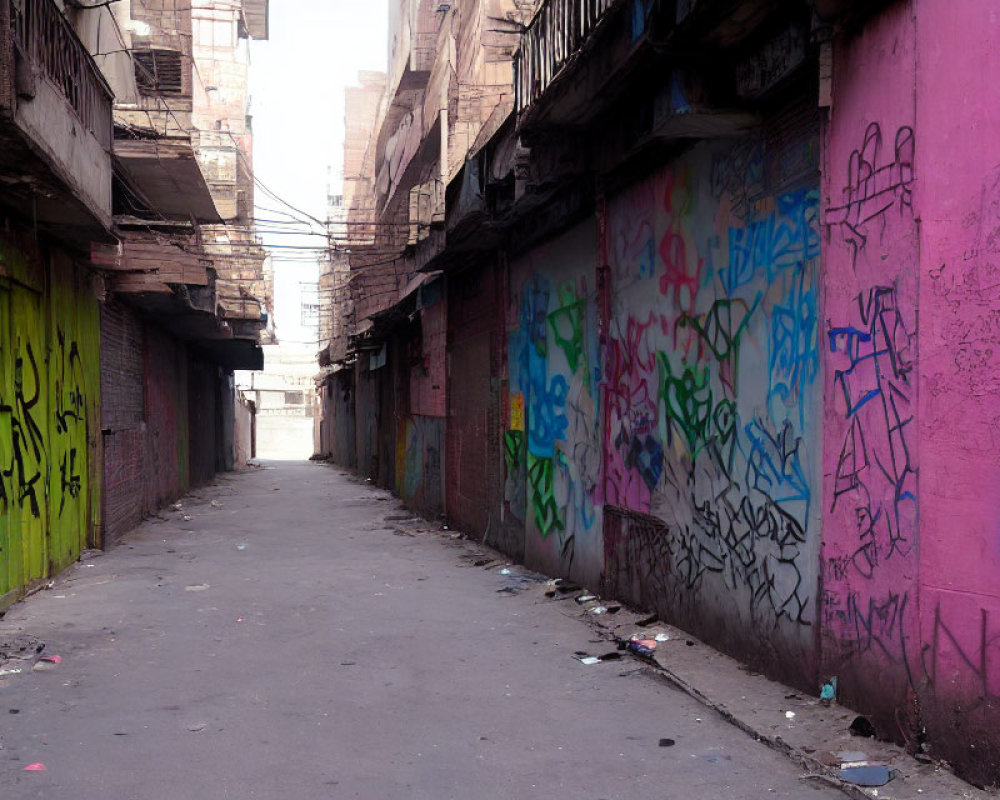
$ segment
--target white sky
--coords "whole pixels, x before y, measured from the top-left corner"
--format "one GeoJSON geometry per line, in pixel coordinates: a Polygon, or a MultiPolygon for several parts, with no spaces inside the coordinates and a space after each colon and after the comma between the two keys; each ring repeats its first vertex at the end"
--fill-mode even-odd
{"type": "MultiPolygon", "coordinates": [[[[386,70],[388,0],[270,0],[270,40],[252,43],[250,83],[254,132],[254,166],[257,179],[285,201],[321,220],[325,219],[329,165],[339,171],[342,163],[344,122],[343,107],[345,86],[356,85],[359,70],[386,70]]],[[[275,266],[275,322],[280,342],[290,344],[301,343],[317,351],[316,331],[301,327],[299,283],[317,281],[318,269],[315,261],[302,263],[303,255],[286,252],[271,250],[275,266]]],[[[257,216],[264,219],[283,218],[262,208],[288,210],[256,188],[257,216]]],[[[322,237],[265,236],[265,243],[322,246],[322,237]]]]}

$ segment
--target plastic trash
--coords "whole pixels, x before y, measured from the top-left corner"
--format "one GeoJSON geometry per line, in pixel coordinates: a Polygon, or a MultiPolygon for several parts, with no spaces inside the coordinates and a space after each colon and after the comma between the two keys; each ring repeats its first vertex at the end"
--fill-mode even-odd
{"type": "Polygon", "coordinates": [[[821,687],[820,698],[822,705],[829,707],[834,700],[835,702],[837,687],[837,678],[833,677],[821,687]]]}
{"type": "Polygon", "coordinates": [[[499,571],[500,576],[501,575],[511,575],[511,570],[508,568],[504,568],[499,571]]]}
{"type": "Polygon", "coordinates": [[[184,515],[183,518],[184,521],[192,521],[193,517],[189,515],[184,515]]]}
{"type": "Polygon", "coordinates": [[[791,720],[795,718],[796,714],[794,711],[786,711],[785,714],[786,719],[791,720]]]}
{"type": "Polygon", "coordinates": [[[842,781],[865,787],[878,787],[886,785],[895,777],[896,772],[883,765],[866,765],[862,766],[854,766],[843,768],[839,771],[838,776],[842,781]]]}
{"type": "Polygon", "coordinates": [[[597,615],[602,615],[608,613],[608,608],[601,606],[597,606],[590,609],[590,613],[597,615]]]}
{"type": "Polygon", "coordinates": [[[675,740],[671,738],[661,738],[659,741],[659,747],[671,747],[675,745],[675,740]]]}
{"type": "Polygon", "coordinates": [[[598,599],[595,595],[586,594],[580,596],[575,599],[578,604],[583,604],[594,601],[598,599]]]}
{"type": "Polygon", "coordinates": [[[210,585],[206,583],[207,584],[194,585],[190,585],[185,587],[185,591],[190,592],[199,592],[204,591],[210,588],[210,585]]]}
{"type": "Polygon", "coordinates": [[[46,771],[45,765],[41,763],[35,763],[27,765],[23,769],[23,771],[46,771]]]}
{"type": "Polygon", "coordinates": [[[669,634],[665,633],[657,633],[654,638],[655,641],[659,643],[665,642],[670,640],[669,634]]]}
{"type": "Polygon", "coordinates": [[[211,507],[216,508],[222,508],[223,504],[221,502],[214,500],[213,499],[210,503],[211,507]]]}
{"type": "Polygon", "coordinates": [[[632,638],[626,645],[626,649],[634,654],[644,658],[652,658],[657,645],[656,641],[652,639],[632,638]]]}

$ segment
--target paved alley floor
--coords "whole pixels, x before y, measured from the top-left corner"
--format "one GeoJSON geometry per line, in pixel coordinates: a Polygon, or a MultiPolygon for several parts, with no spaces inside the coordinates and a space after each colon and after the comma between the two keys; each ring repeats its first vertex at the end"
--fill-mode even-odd
{"type": "Polygon", "coordinates": [[[466,544],[438,534],[399,536],[390,518],[404,514],[396,500],[325,465],[280,462],[255,471],[229,475],[139,528],[111,552],[79,564],[0,620],[0,649],[45,643],[42,653],[62,660],[0,678],[0,797],[65,799],[368,798],[372,800],[557,798],[566,800],[843,797],[836,789],[801,778],[802,769],[725,722],[713,712],[626,659],[587,666],[572,657],[575,651],[608,651],[590,627],[533,592],[507,593],[497,572],[470,567],[466,544]]]}

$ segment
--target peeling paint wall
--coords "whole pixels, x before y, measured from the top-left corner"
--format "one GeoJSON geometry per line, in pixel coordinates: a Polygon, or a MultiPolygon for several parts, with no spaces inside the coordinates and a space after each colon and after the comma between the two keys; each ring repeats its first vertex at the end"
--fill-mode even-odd
{"type": "Polygon", "coordinates": [[[96,474],[100,400],[99,363],[100,328],[97,303],[87,279],[62,252],[41,253],[8,237],[0,245],[0,517],[0,597],[14,595],[33,581],[47,577],[75,560],[83,548],[98,541],[100,482],[96,474]]]}
{"type": "Polygon", "coordinates": [[[812,670],[821,510],[819,410],[822,390],[818,349],[819,194],[817,113],[806,102],[769,121],[762,132],[741,139],[701,144],[608,202],[608,242],[611,279],[609,334],[602,385],[604,413],[605,588],[653,608],[673,621],[774,674],[792,676],[800,683],[812,670]]]}

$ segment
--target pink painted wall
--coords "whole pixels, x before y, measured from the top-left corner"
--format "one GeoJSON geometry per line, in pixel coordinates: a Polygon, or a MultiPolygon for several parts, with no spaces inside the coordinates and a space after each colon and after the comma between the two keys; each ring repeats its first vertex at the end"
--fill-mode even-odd
{"type": "Polygon", "coordinates": [[[921,222],[920,307],[920,428],[921,546],[920,550],[921,692],[924,721],[937,750],[976,780],[995,781],[1000,777],[1000,495],[1000,84],[1000,5],[994,0],[964,0],[956,4],[921,0],[917,5],[918,72],[916,90],[921,173],[916,194],[921,222]]]}
{"type": "Polygon", "coordinates": [[[918,579],[918,507],[917,346],[919,239],[913,188],[926,161],[915,161],[925,135],[916,129],[914,99],[916,52],[912,2],[897,3],[865,26],[862,33],[835,48],[833,104],[824,141],[824,355],[825,359],[823,528],[821,622],[823,665],[828,675],[838,675],[841,699],[873,715],[884,734],[896,735],[895,716],[912,710],[913,677],[919,665],[918,579]]]}
{"type": "Polygon", "coordinates": [[[893,5],[835,51],[833,107],[825,141],[826,246],[824,265],[827,338],[824,444],[825,504],[823,562],[822,644],[825,669],[839,677],[842,699],[874,715],[884,735],[908,737],[925,727],[935,756],[946,758],[972,780],[992,783],[1000,773],[1000,569],[1000,239],[1000,7],[992,0],[969,0],[948,4],[933,0],[908,0],[893,5]]]}

